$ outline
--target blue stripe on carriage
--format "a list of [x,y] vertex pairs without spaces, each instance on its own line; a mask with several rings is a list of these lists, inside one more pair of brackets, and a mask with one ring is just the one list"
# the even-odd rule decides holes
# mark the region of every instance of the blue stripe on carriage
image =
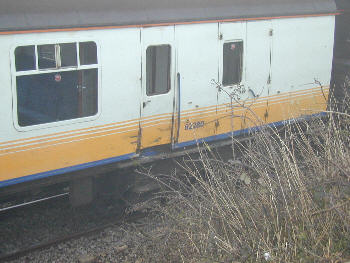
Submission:
[[116,162],[130,159],[136,156],[138,156],[134,153],[130,153],[132,154],[121,155],[123,156],[114,157],[97,161],[82,164],[74,166],[63,168],[45,172],[40,173],[26,176],[18,178],[8,180],[0,182],[0,188],[3,187],[30,181],[44,178],[52,176],[71,172],[85,169],[108,164]]

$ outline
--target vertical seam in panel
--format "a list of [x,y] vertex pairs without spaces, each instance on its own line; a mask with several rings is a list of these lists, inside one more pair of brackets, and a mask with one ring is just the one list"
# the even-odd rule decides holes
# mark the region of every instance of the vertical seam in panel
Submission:
[[139,29],[140,51],[140,74],[140,78],[139,82],[140,86],[140,90],[139,95],[140,95],[139,100],[139,129],[138,133],[137,142],[136,153],[138,153],[139,152],[141,148],[142,130],[142,124],[141,126],[143,111],[143,67],[143,43],[142,34],[143,29],[141,28]]

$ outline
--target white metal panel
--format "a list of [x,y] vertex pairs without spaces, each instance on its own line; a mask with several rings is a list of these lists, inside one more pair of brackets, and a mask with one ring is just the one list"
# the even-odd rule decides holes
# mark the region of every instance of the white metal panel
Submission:
[[269,93],[270,84],[272,75],[271,74],[272,45],[272,35],[270,35],[272,28],[271,21],[259,21],[255,22],[247,22],[247,41],[245,57],[246,59],[246,86],[245,84],[246,91],[245,98],[251,98],[254,94],[257,96],[267,96]]
[[323,17],[315,17],[288,19],[280,19],[272,21],[273,27],[273,51],[272,74],[272,93],[300,90],[319,86],[318,81],[323,85],[330,85],[333,48],[334,28],[334,16],[325,16]]
[[125,121],[139,118],[140,114],[141,94],[141,54],[140,29],[124,29],[122,30],[111,30],[99,32],[101,46],[102,80],[102,113],[100,121],[108,123],[114,122]]
[[[0,73],[0,79],[2,95],[0,106],[2,111],[1,118],[6,118],[3,123],[9,123],[6,125],[1,125],[0,132],[0,141],[6,141],[31,137],[54,133],[79,129],[94,126],[136,119],[140,118],[141,90],[141,54],[140,29],[117,29],[113,30],[100,30],[72,32],[61,32],[34,34],[25,34],[1,36],[1,59],[0,63],[3,69]],[[14,56],[13,51],[16,46],[40,43],[57,43],[69,41],[94,41],[97,43],[99,55],[98,59],[100,69],[99,80],[100,84],[99,97],[99,116],[91,119],[82,118],[34,126],[27,131],[19,131],[14,128],[12,109],[12,105],[15,94],[15,83],[11,77],[11,73],[9,65],[10,61],[14,62]]]
[[218,26],[217,22],[212,24],[187,25],[175,26],[175,35],[177,47],[177,72],[180,73],[181,89],[181,110],[188,110],[217,104],[216,103],[217,92],[216,85],[212,82],[218,82]]

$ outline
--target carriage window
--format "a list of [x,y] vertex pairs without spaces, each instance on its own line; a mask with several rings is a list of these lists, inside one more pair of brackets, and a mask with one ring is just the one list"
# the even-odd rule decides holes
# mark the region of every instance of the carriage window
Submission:
[[35,46],[33,45],[31,46],[21,46],[16,48],[15,51],[15,61],[16,71],[23,71],[34,70],[36,69],[35,62],[36,64],[35,57]]
[[224,43],[223,50],[223,73],[222,82],[223,86],[233,85],[238,84],[240,83],[242,79],[243,51],[243,41],[238,41],[236,42],[232,42]]
[[[17,107],[18,125],[23,127],[34,125],[92,116],[98,113],[98,64],[90,65],[79,68],[77,60],[77,47],[78,43],[64,43],[56,44],[20,47],[15,49],[17,102]],[[23,72],[27,67],[23,66],[24,54],[31,53],[27,50],[32,50],[32,56],[33,60],[31,70],[35,70],[30,74]],[[90,60],[85,56],[95,57],[97,63],[97,49],[95,48],[86,55],[80,53],[80,65],[83,61]],[[35,54],[35,48],[37,48],[37,57]],[[39,68],[35,69],[36,62]],[[94,55],[89,53],[94,51]]]
[[167,93],[170,89],[170,67],[171,53],[171,49],[170,45],[162,45],[160,46],[151,46],[147,48],[146,55],[146,92],[147,96],[149,96]]
[[65,43],[61,44],[39,45],[38,48],[38,61],[39,69],[51,69],[63,67],[70,67],[77,66],[77,58],[76,43]]

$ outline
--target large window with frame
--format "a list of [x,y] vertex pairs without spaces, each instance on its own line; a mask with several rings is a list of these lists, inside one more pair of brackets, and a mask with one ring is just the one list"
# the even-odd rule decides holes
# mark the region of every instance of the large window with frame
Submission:
[[77,42],[35,45],[19,46],[14,51],[15,59],[17,102],[17,109],[18,125],[23,127],[91,116],[97,114],[98,108],[98,70],[97,47],[95,42],[90,41],[88,42]]
[[170,75],[171,55],[171,49],[170,45],[161,45],[157,46],[149,46],[146,51],[146,92],[147,96],[163,94],[167,93],[170,89],[170,83],[171,79]]
[[230,42],[224,43],[223,48],[223,71],[222,82],[223,86],[225,86],[236,85],[240,83],[242,79],[243,57],[243,41],[233,41],[235,42]]

